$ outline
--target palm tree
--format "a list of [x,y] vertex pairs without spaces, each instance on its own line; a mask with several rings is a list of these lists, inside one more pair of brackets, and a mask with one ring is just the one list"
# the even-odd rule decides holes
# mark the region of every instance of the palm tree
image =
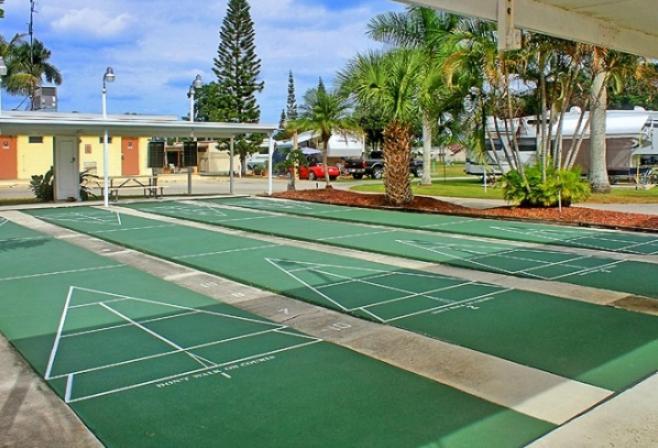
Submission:
[[426,185],[431,184],[431,152],[434,129],[438,121],[437,117],[447,108],[446,97],[451,97],[443,88],[442,77],[436,77],[448,35],[453,31],[459,22],[459,17],[452,15],[438,12],[430,8],[418,7],[408,7],[404,13],[390,13],[379,15],[370,21],[368,35],[375,40],[402,48],[417,49],[422,52],[424,59],[420,78],[421,88],[419,98],[422,111],[423,169],[422,183]]
[[41,41],[35,39],[32,45],[26,42],[21,42],[13,46],[9,52],[8,74],[6,84],[7,92],[14,94],[20,94],[29,96],[31,100],[31,109],[34,109],[34,95],[37,88],[41,86],[44,81],[58,85],[62,84],[62,76],[58,69],[52,64],[49,61],[51,57],[51,51],[46,48]]
[[342,91],[350,92],[364,107],[371,107],[380,111],[387,121],[384,131],[385,184],[386,196],[389,203],[396,206],[401,206],[410,202],[413,198],[409,176],[409,167],[413,137],[412,126],[420,108],[418,98],[419,89],[418,76],[423,63],[422,53],[415,50],[403,50],[399,49],[386,53],[371,53],[357,56],[339,76]]
[[608,99],[608,88],[611,83],[612,90],[618,93],[622,91],[627,78],[633,78],[637,79],[642,77],[646,61],[638,56],[627,54],[595,47],[592,52],[592,58],[591,62],[593,79],[591,87],[590,161],[589,181],[594,192],[607,193],[611,191],[607,167],[606,128],[606,114]]
[[335,91],[327,91],[321,78],[318,87],[307,92],[304,98],[304,103],[301,107],[301,116],[296,120],[292,120],[291,126],[300,131],[312,131],[319,136],[322,146],[322,153],[326,185],[330,186],[330,179],[328,169],[328,150],[329,142],[334,133],[346,133],[358,131],[358,127],[351,115],[351,105],[347,98]]

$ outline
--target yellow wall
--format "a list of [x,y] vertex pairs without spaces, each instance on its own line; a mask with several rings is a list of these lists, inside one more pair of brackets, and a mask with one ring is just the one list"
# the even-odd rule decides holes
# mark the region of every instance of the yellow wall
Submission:
[[29,136],[17,136],[17,170],[18,178],[28,180],[34,175],[42,175],[46,173],[53,164],[53,137],[43,137],[43,143],[29,143]]
[[[27,136],[17,136],[18,179],[29,180],[32,175],[44,174],[53,164],[53,137],[47,136],[43,137],[43,143],[37,144],[30,144]],[[80,137],[79,152],[80,170],[95,166],[97,175],[103,175],[103,142],[97,137]],[[109,146],[110,162],[110,176],[122,176],[122,159],[121,155],[122,141],[121,137],[113,137],[112,142]],[[150,138],[139,137],[139,145],[140,175],[149,175],[153,172],[147,167],[148,145]],[[90,145],[91,153],[87,154],[86,145]]]

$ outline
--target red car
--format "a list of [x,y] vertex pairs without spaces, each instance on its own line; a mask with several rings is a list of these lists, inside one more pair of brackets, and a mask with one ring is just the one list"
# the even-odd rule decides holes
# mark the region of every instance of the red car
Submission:
[[[325,165],[321,163],[317,163],[312,165],[299,167],[299,178],[302,180],[310,180],[312,181],[318,179],[322,180],[325,176]],[[335,166],[331,165],[327,167],[329,176],[332,181],[336,179],[340,174],[340,170]]]

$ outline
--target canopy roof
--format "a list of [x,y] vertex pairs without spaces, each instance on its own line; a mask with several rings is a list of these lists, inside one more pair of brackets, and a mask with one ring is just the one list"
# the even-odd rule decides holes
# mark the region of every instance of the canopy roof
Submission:
[[[398,0],[404,3],[435,8],[462,15],[497,21],[506,28],[515,27],[571,40],[583,42],[653,58],[658,58],[658,2],[654,0],[424,0]],[[504,11],[511,7],[506,19],[504,14],[499,15],[499,11]]]
[[172,116],[120,115],[109,115],[105,118],[101,115],[96,114],[29,112],[9,112],[3,111],[0,117],[0,135],[47,135],[70,136],[102,135],[106,129],[113,135],[152,137],[184,137],[189,136],[215,138],[226,138],[245,133],[261,133],[268,134],[278,129],[275,125],[208,122],[192,122],[180,120]]

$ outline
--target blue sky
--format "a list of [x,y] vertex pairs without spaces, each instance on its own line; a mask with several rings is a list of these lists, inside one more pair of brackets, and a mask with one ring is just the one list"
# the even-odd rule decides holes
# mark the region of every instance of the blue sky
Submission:
[[[59,89],[60,111],[100,112],[100,80],[107,66],[112,66],[117,74],[117,81],[110,86],[109,107],[111,113],[173,114],[181,116],[187,113],[187,89],[196,74],[200,73],[206,82],[213,79],[211,68],[218,44],[218,30],[226,10],[226,0],[56,0],[42,0],[37,2],[35,34],[53,53],[52,61],[62,70],[64,82]],[[296,77],[298,98],[322,76],[329,82],[344,63],[360,51],[380,47],[365,36],[366,26],[370,18],[379,13],[403,9],[399,3],[386,0],[250,0],[257,33],[257,51],[263,62],[262,77],[266,84],[265,90],[259,97],[264,122],[276,123],[285,104],[288,69],[292,69]],[[0,33],[7,38],[18,32],[26,32],[29,18],[29,0],[7,0],[5,6],[6,19],[0,21]],[[22,98],[8,98],[5,93],[3,107],[15,108]]]

